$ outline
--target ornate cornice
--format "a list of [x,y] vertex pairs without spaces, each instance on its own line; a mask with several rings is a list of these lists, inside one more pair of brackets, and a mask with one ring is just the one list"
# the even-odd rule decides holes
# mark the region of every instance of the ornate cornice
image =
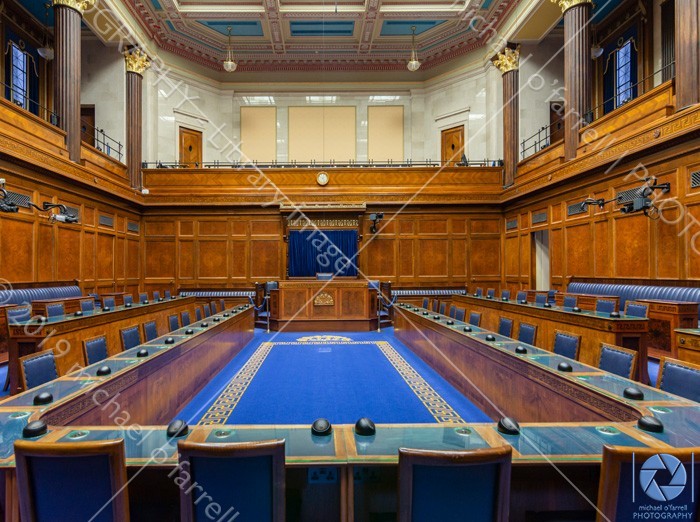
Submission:
[[71,8],[77,11],[82,15],[85,11],[95,6],[96,0],[53,0],[53,6],[63,6]]
[[139,49],[127,51],[124,54],[126,67],[126,71],[142,75],[145,70],[150,67],[151,63],[148,57],[148,55]]
[[592,5],[593,4],[592,0],[550,0],[554,3],[560,6],[562,13],[566,12],[569,9],[578,5],[588,4]]
[[519,53],[520,47],[518,46],[514,49],[507,47],[501,52],[496,55],[492,61],[495,66],[500,70],[502,74],[519,69]]

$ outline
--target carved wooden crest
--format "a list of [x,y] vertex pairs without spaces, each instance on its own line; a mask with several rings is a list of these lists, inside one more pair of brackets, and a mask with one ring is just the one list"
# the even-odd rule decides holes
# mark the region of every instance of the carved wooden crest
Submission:
[[314,306],[334,306],[334,299],[332,295],[326,292],[322,292],[315,296],[314,301]]

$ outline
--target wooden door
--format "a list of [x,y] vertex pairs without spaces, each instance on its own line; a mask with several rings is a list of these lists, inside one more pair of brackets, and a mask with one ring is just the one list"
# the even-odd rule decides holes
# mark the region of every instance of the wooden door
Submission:
[[464,126],[460,126],[444,130],[441,132],[441,158],[443,165],[452,165],[452,166],[461,161],[464,150]]
[[179,164],[188,166],[190,168],[197,168],[201,166],[202,162],[202,132],[180,127],[179,130]]
[[555,102],[550,102],[550,138],[549,143],[550,145],[556,141],[564,139],[564,123],[563,119],[564,113],[564,101],[557,101]]
[[80,110],[81,124],[81,141],[95,148],[95,105],[83,105]]

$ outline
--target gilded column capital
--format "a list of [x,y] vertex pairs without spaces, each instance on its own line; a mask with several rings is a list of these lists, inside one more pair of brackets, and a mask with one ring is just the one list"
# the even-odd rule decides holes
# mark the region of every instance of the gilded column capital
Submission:
[[592,5],[594,1],[590,0],[550,0],[555,4],[559,5],[563,13],[569,9],[578,5],[588,4]]
[[507,47],[501,52],[498,53],[492,60],[493,64],[500,70],[502,74],[519,69],[519,55],[520,47],[518,46],[514,49]]
[[63,6],[71,8],[77,11],[82,15],[85,11],[91,8],[96,4],[96,0],[53,0],[53,6]]
[[151,63],[147,54],[139,49],[127,51],[124,54],[126,67],[126,71],[142,75],[145,70],[150,67]]

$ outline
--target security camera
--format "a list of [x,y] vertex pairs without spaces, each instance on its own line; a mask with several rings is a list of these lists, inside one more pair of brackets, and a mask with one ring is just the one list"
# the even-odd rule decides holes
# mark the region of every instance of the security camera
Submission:
[[74,224],[79,222],[77,216],[65,214],[55,214],[54,216],[54,220],[58,222],[70,224]]

